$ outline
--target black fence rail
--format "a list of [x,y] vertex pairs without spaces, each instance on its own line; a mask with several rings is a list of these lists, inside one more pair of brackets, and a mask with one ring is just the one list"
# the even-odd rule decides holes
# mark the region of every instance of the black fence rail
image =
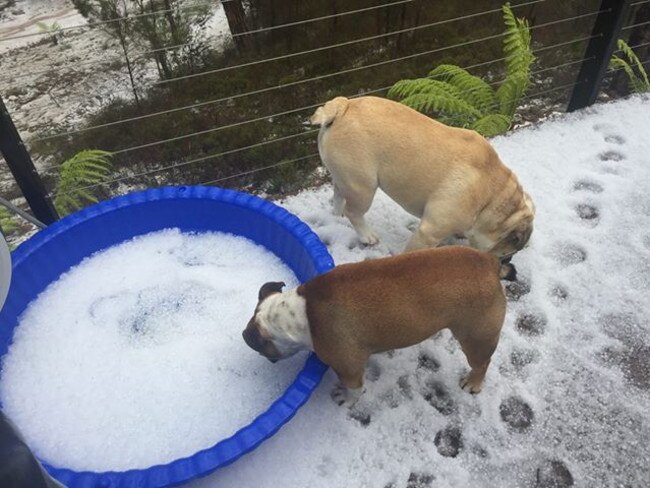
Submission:
[[[447,5],[424,0],[354,1],[339,9],[336,2],[301,2],[299,12],[269,11],[252,0],[244,10],[242,0],[204,1],[176,3],[173,9],[124,15],[46,32],[11,35],[0,40],[4,42],[33,38],[41,48],[101,30],[107,44],[112,41],[112,53],[98,59],[78,60],[68,65],[57,65],[56,57],[38,68],[21,65],[0,73],[0,96],[7,96],[2,87],[27,86],[51,95],[54,106],[58,104],[47,79],[73,83],[104,68],[124,80],[119,96],[84,115],[58,124],[22,116],[20,103],[14,103],[11,114],[0,101],[0,150],[35,216],[47,224],[59,218],[51,202],[58,192],[57,177],[61,163],[82,149],[101,149],[113,153],[114,173],[102,182],[77,186],[67,192],[89,191],[102,198],[137,188],[167,184],[248,185],[267,191],[284,191],[309,181],[318,162],[315,130],[302,124],[317,107],[334,96],[384,95],[400,78],[422,78],[438,63],[453,63],[483,77],[496,87],[504,78],[502,46],[503,30],[501,2],[451,2]],[[611,85],[620,74],[608,67],[618,39],[625,38],[647,66],[650,41],[650,0],[534,0],[511,2],[516,16],[529,19],[536,61],[532,71],[533,85],[521,103],[543,102],[558,109],[574,110],[593,104],[602,88]],[[179,39],[170,34],[156,42],[121,38],[119,33],[170,14],[191,18],[192,13],[218,10],[228,22],[228,32],[217,48],[207,40]],[[518,122],[525,121],[527,114],[520,112]],[[23,143],[18,131],[29,134]],[[53,110],[62,113],[67,107],[59,106]],[[92,88],[84,96],[93,98]]]

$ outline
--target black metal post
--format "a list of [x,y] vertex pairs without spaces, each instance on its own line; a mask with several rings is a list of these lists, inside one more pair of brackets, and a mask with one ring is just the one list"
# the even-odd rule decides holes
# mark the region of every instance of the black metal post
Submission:
[[0,96],[0,151],[36,218],[48,225],[59,218],[55,209],[48,197],[44,185],[18,132],[15,127],[3,101]]
[[567,110],[569,112],[591,105],[595,102],[612,55],[616,48],[617,41],[620,35],[623,24],[630,10],[631,0],[602,0],[599,14],[596,19],[592,33],[593,37],[590,41],[586,50],[583,62]]

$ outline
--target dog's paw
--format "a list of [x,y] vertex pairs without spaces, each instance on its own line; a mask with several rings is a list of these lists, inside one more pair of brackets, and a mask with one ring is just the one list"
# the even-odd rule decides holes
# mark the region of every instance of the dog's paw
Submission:
[[349,408],[355,405],[364,391],[363,387],[352,389],[348,388],[341,384],[337,384],[333,389],[331,393],[331,398],[336,404],[340,406],[344,406]]
[[379,243],[379,237],[371,230],[367,230],[359,234],[359,239],[362,244],[367,246],[371,246],[375,245]]
[[477,394],[482,390],[483,382],[479,382],[473,381],[469,373],[467,376],[461,379],[459,384],[462,389],[472,394]]

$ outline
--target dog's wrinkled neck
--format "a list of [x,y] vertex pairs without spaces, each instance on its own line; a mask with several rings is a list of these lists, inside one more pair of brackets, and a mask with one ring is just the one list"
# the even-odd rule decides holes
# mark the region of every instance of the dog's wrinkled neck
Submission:
[[257,316],[258,323],[268,332],[276,346],[280,349],[306,348],[312,350],[313,346],[306,310],[305,298],[297,294],[296,289],[280,293],[275,293],[268,297],[260,304]]

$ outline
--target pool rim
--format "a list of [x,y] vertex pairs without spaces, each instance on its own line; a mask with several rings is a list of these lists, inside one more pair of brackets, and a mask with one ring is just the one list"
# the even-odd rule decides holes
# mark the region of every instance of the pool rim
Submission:
[[[263,412],[233,434],[210,447],[196,452],[192,455],[163,464],[123,471],[77,471],[66,468],[61,468],[42,462],[47,471],[66,486],[87,488],[158,487],[179,485],[207,475],[234,462],[246,454],[252,451],[282,428],[307,401],[320,382],[328,367],[318,359],[314,353],[310,353],[303,367],[283,393]],[[317,275],[328,271],[334,267],[334,262],[326,247],[309,226],[287,210],[271,202],[244,192],[216,187],[196,186],[168,186],[133,192],[94,204],[59,220],[37,233],[12,252],[12,269],[18,267],[39,248],[66,231],[88,220],[126,206],[159,200],[188,199],[200,199],[205,198],[249,209],[261,214],[296,238],[312,260]]]

